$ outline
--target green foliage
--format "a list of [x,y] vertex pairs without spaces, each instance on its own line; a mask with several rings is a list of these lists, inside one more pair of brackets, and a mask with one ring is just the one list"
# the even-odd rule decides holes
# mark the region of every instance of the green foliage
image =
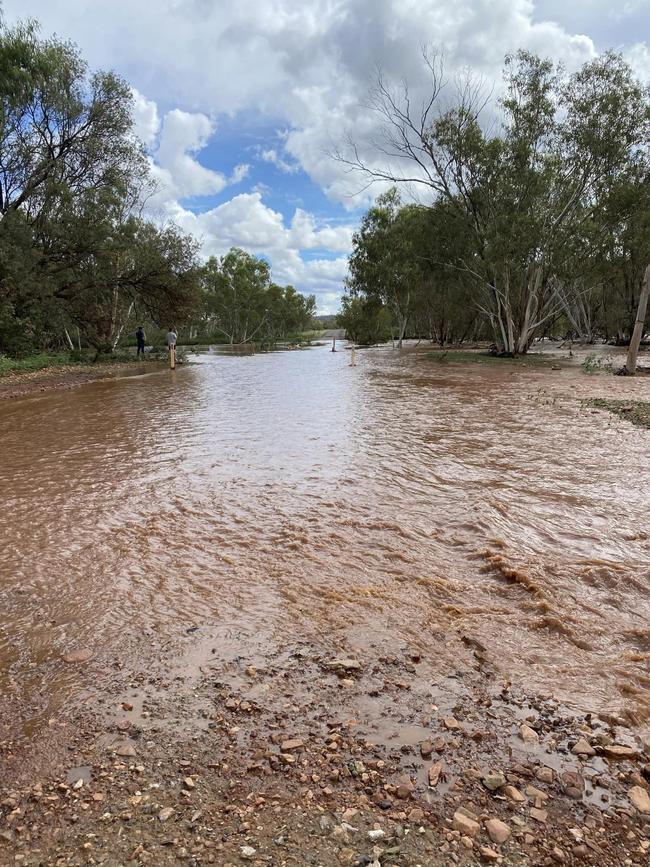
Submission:
[[613,368],[613,362],[612,357],[609,353],[603,357],[597,353],[589,353],[585,358],[581,364],[582,371],[587,374],[592,374],[604,371],[611,371]]
[[289,335],[301,332],[312,326],[316,304],[314,296],[304,296],[291,286],[282,287],[271,282],[269,265],[266,261],[234,247],[224,256],[218,259],[213,256],[206,264],[202,273],[203,296],[201,329],[203,333],[218,335],[230,344],[242,344],[253,341],[262,345],[270,346]]
[[[445,209],[455,228],[447,249],[435,245],[427,252],[426,236],[413,246],[414,228],[406,229],[406,239],[398,229],[408,221],[407,209],[396,210],[394,193],[371,209],[356,241],[366,256],[355,249],[351,258],[353,289],[376,292],[401,321],[406,296],[410,322],[417,307],[428,309],[431,290],[420,292],[417,306],[413,308],[413,287],[418,281],[417,256],[464,273],[463,289],[472,288],[470,305],[481,312],[501,350],[511,354],[526,353],[534,340],[557,322],[587,340],[602,332],[628,337],[648,253],[648,180],[650,176],[650,105],[647,89],[634,79],[630,68],[619,55],[607,52],[570,74],[549,60],[522,50],[505,60],[503,99],[491,106],[492,122],[485,122],[480,113],[491,100],[483,98],[480,83],[468,79],[453,98],[443,95],[444,83],[435,59],[427,58],[433,92],[418,110],[404,86],[401,96],[380,79],[371,101],[384,125],[383,153],[390,153],[405,174],[362,164],[355,149],[352,164],[371,177],[424,185],[434,219],[434,239],[444,228],[437,216]],[[442,270],[431,286],[447,281]],[[451,287],[453,298],[462,286]]]
[[343,296],[341,310],[337,318],[338,326],[345,329],[347,338],[359,345],[373,345],[387,341],[391,335],[391,317],[389,312],[378,298],[358,292],[355,296],[347,294]]
[[136,319],[145,316],[151,321],[185,319],[197,311],[199,299],[199,273],[196,244],[173,227],[157,227],[136,216],[150,183],[146,157],[133,132],[131,88],[114,73],[90,72],[75,46],[56,38],[42,39],[34,22],[0,28],[0,351],[19,357],[38,349],[57,350],[72,345],[72,336],[100,352],[111,352]]

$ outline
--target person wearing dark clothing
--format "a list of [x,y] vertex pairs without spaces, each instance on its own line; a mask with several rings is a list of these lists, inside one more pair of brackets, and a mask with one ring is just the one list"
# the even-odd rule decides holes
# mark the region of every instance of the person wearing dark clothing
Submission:
[[136,332],[137,348],[137,356],[139,357],[141,353],[144,357],[145,351],[145,344],[146,336],[143,327],[139,326]]

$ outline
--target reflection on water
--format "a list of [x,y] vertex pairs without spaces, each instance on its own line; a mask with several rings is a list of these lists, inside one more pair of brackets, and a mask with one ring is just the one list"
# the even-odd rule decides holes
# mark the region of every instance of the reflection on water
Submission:
[[43,713],[75,697],[77,672],[61,660],[70,647],[92,647],[99,655],[131,631],[152,628],[158,633],[196,624],[236,625],[280,643],[287,632],[360,648],[369,640],[407,640],[436,656],[441,672],[456,663],[456,644],[462,636],[479,640],[506,677],[558,695],[579,708],[620,712],[647,726],[650,646],[650,539],[646,519],[648,434],[602,413],[580,409],[580,395],[648,392],[648,384],[500,365],[443,366],[432,363],[424,352],[379,350],[362,353],[358,367],[348,367],[348,353],[324,349],[240,358],[205,357],[189,369],[86,386],[0,405],[2,520],[0,531],[0,686],[28,695],[31,714]]

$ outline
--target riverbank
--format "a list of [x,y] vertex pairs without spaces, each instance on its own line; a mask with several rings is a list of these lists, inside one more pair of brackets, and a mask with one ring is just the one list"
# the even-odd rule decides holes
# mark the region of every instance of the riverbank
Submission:
[[66,363],[62,361],[56,361],[37,369],[28,368],[8,371],[0,375],[0,400],[14,398],[31,396],[45,392],[65,390],[106,379],[128,376],[132,376],[163,369],[167,366],[164,360],[154,359],[139,361],[134,358],[130,360],[122,360],[113,362],[105,361],[98,363]]

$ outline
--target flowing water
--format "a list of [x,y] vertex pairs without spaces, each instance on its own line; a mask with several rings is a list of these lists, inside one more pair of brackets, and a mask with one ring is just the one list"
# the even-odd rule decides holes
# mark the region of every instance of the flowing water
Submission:
[[160,636],[206,624],[222,633],[249,636],[262,651],[295,635],[354,650],[375,642],[406,641],[433,656],[441,672],[457,663],[460,642],[480,642],[504,679],[553,693],[577,709],[614,712],[646,730],[650,711],[650,530],[648,524],[648,433],[610,415],[581,408],[581,396],[648,395],[650,383],[501,364],[437,364],[423,350],[363,352],[358,367],[349,367],[349,353],[320,349],[236,358],[206,356],[186,368],[5,402],[0,407],[0,486],[4,500],[0,539],[0,690],[24,698],[23,726],[89,694],[62,657],[73,648],[88,647],[98,654],[118,645],[124,634],[150,629]]

